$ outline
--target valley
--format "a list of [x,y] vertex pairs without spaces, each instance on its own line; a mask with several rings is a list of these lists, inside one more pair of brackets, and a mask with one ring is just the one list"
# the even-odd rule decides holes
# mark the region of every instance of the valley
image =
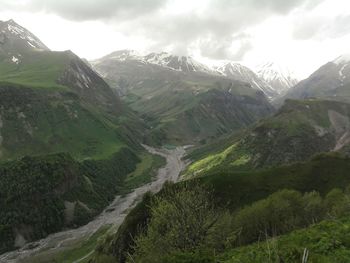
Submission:
[[[45,42],[14,20],[0,21],[0,263],[261,263],[343,263],[350,261],[350,238],[346,230],[350,227],[350,57],[336,48],[321,52],[325,47],[313,50],[309,46],[286,44],[309,40],[294,25],[287,27],[291,41],[274,27],[286,25],[263,19],[275,13],[279,20],[316,9],[318,4],[263,2],[253,13],[247,12],[257,1],[218,4],[212,1],[189,4],[187,13],[180,8],[157,1],[137,4],[120,1],[109,10],[104,10],[110,3],[79,3],[74,0],[56,4],[22,1],[21,6],[39,17],[44,14],[52,18],[44,21],[49,23],[63,22],[54,33],[41,21],[27,24],[45,36]],[[256,28],[250,32],[246,20],[276,29],[268,32]],[[193,20],[199,23],[174,32],[180,20],[183,25]],[[161,15],[164,21],[155,27],[150,17]],[[163,14],[171,16],[184,15],[175,23],[170,23]],[[149,31],[150,39],[137,38]],[[278,34],[284,40],[272,45]],[[3,8],[13,9],[14,4],[8,3]],[[118,34],[130,26],[127,34]],[[230,19],[223,19],[227,10]],[[167,33],[160,42],[158,36]],[[329,59],[336,52],[338,57]],[[74,51],[65,49],[71,45]]]
[[122,222],[127,214],[137,203],[141,201],[143,195],[147,192],[156,192],[160,190],[163,184],[167,181],[176,182],[180,173],[187,165],[181,160],[185,153],[185,147],[178,147],[172,150],[160,149],[153,148],[149,146],[144,146],[149,153],[159,155],[166,159],[166,165],[159,169],[153,181],[142,186],[123,196],[116,196],[113,202],[105,208],[103,212],[87,224],[78,228],[52,234],[45,238],[35,242],[27,244],[19,250],[0,255],[0,262],[42,262],[42,260],[53,260],[59,254],[79,243],[83,240],[88,239],[103,227],[108,226],[113,233]]

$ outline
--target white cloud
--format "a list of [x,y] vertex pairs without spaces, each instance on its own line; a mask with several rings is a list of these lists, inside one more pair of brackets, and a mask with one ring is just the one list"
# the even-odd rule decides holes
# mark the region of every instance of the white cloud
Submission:
[[189,54],[206,61],[213,59],[230,59],[241,60],[249,66],[267,60],[272,60],[291,66],[300,78],[305,77],[319,66],[343,53],[349,53],[350,39],[350,2],[346,0],[298,0],[294,1],[278,0],[161,0],[103,0],[99,1],[65,0],[60,1],[24,0],[15,1],[9,0],[0,0],[0,18],[4,20],[12,18],[35,34],[53,50],[63,50],[70,49],[82,57],[93,59],[119,49],[136,49],[142,52],[153,51],[170,51],[179,54]]

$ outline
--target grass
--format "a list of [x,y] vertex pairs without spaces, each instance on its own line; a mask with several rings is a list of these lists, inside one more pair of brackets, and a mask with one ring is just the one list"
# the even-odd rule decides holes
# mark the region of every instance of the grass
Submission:
[[233,144],[222,152],[210,155],[190,165],[186,171],[183,176],[184,179],[189,178],[193,176],[197,176],[199,174],[204,174],[215,167],[216,167],[220,165],[226,160],[228,155],[233,151],[234,151],[237,145]]
[[[300,101],[288,100],[284,106],[278,113],[271,117],[260,121],[255,126],[238,136],[233,136],[225,141],[218,142],[202,147],[187,156],[195,162],[190,165],[184,174],[185,178],[202,175],[213,169],[222,168],[220,169],[248,170],[271,167],[305,160],[316,154],[331,151],[334,147],[334,142],[337,139],[329,117],[329,112],[333,111],[339,114],[345,118],[350,116],[350,105],[342,102],[314,100]],[[201,150],[206,154],[200,153]]]
[[248,204],[265,197],[281,189],[292,189],[304,192],[318,191],[322,195],[337,187],[343,188],[350,184],[350,178],[348,174],[350,167],[349,159],[338,154],[333,153],[331,154],[322,154],[306,162],[253,171],[235,171],[229,168],[213,170],[199,180],[213,188],[218,203],[226,205],[234,209],[245,204]]
[[166,164],[166,159],[158,155],[152,155],[148,153],[145,153],[140,156],[141,160],[137,165],[137,166],[134,172],[130,173],[126,178],[124,185],[125,192],[129,192],[129,191],[138,187],[144,184],[151,182],[153,178],[157,173],[158,169],[162,167]]
[[61,93],[60,97],[50,96],[50,92],[46,90],[34,90],[30,88],[16,84],[8,84],[2,83],[0,91],[1,95],[0,100],[0,104],[9,109],[2,112],[2,124],[1,134],[3,141],[0,147],[2,152],[2,161],[20,157],[26,155],[36,155],[61,152],[69,152],[77,159],[81,160],[86,158],[103,159],[107,158],[114,153],[120,150],[120,148],[126,145],[126,140],[120,135],[118,126],[107,119],[104,113],[96,110],[94,111],[78,100],[70,93]]
[[71,57],[70,53],[66,52],[55,52],[43,51],[41,52],[29,52],[21,58],[21,63],[17,65],[13,63],[4,62],[0,63],[0,72],[2,72],[0,80],[28,86],[35,88],[64,89],[66,88],[57,83],[57,79],[63,72],[68,65]]
[[228,251],[222,255],[218,256],[218,262],[227,263],[236,263],[243,262],[247,263],[264,262],[268,263],[281,262],[289,263],[302,262],[302,258],[305,250],[307,250],[309,254],[307,262],[330,263],[336,262],[341,263],[349,262],[350,254],[350,217],[346,217],[342,219],[331,221],[325,221],[304,229],[294,231],[288,234],[272,238],[247,246]]
[[[41,252],[41,253],[23,261],[18,262],[35,263],[71,263],[81,259],[88,255],[94,250],[99,239],[103,237],[109,230],[110,226],[103,226],[95,233],[91,237],[86,240],[82,240],[76,243],[69,246],[69,248],[53,250],[48,250]],[[78,262],[83,263],[87,263],[91,257],[87,256],[84,260]]]

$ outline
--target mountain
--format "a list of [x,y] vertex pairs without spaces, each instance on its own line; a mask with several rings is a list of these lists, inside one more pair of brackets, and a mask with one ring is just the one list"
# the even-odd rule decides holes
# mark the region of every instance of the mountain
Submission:
[[259,122],[252,129],[248,130],[239,137],[233,140],[230,145],[213,153],[208,154],[190,165],[186,173],[187,177],[197,176],[215,169],[249,170],[286,164],[306,160],[317,153],[338,151],[349,153],[350,145],[350,104],[333,101],[324,101],[311,99],[306,101],[287,100],[284,106],[273,116]]
[[277,96],[279,94],[279,90],[276,90],[250,69],[238,63],[232,62],[226,62],[226,63],[220,66],[215,68],[217,72],[218,72],[224,76],[234,79],[249,83],[254,88],[257,90],[261,90],[270,100]]
[[[49,50],[37,37],[21,26],[12,21],[0,22],[0,178],[0,253],[14,248],[23,246],[26,242],[40,238],[66,227],[74,227],[86,223],[100,212],[117,194],[129,190],[126,180],[127,176],[136,169],[136,164],[142,161],[143,165],[138,171],[142,176],[145,169],[152,170],[154,163],[154,157],[143,150],[140,144],[147,129],[146,125],[121,101],[119,97],[93,69],[71,51],[57,52]],[[137,186],[140,180],[137,176],[128,183]]]
[[7,56],[12,55],[13,61],[14,63],[19,62],[22,53],[25,53],[29,51],[41,50],[44,51],[49,51],[45,44],[44,44],[34,35],[26,29],[19,25],[13,20],[7,21],[0,21],[0,56]]
[[187,56],[175,56],[165,52],[161,52],[163,53],[152,53],[145,56],[145,60],[146,62],[165,67],[179,71],[188,72],[198,72],[213,73],[213,71],[208,67],[196,61],[191,57]]
[[278,64],[273,62],[267,62],[257,66],[255,69],[256,74],[263,80],[280,96],[284,94],[291,88],[295,86],[298,82],[293,73],[289,69]]
[[130,143],[130,139],[124,140],[125,135],[120,131],[127,128],[119,120],[122,115],[128,111],[123,106],[119,98],[103,79],[89,67],[77,56],[70,51],[58,52],[50,51],[37,37],[21,26],[11,20],[6,22],[1,22],[0,65],[0,80],[1,106],[0,110],[1,122],[0,134],[2,139],[0,145],[1,159],[8,159],[25,155],[53,153],[59,151],[68,151],[76,157],[81,158],[111,154],[122,146]]
[[297,84],[294,88],[290,89],[283,99],[294,98],[294,99],[315,98],[329,99],[334,100],[350,102],[350,55],[342,55],[332,61],[327,63],[321,67],[312,74],[306,79]]
[[196,72],[215,73],[214,71],[205,65],[198,62],[189,56],[178,56],[170,54],[166,52],[156,53],[151,53],[144,56],[140,55],[137,51],[131,50],[121,50],[112,53],[98,60],[92,62],[92,64],[97,64],[107,60],[111,60],[124,61],[131,60],[140,62],[140,63],[157,65],[165,68],[177,71],[188,72]]
[[206,141],[230,132],[236,131],[251,124],[260,118],[272,113],[273,109],[262,91],[254,89],[249,83],[231,79],[215,73],[209,72],[207,68],[187,57],[176,57],[164,53],[141,56],[131,51],[118,51],[95,61],[91,62],[95,70],[109,82],[111,86],[116,88],[122,99],[148,123],[152,128],[151,136],[158,139],[158,143],[169,143],[180,144]]

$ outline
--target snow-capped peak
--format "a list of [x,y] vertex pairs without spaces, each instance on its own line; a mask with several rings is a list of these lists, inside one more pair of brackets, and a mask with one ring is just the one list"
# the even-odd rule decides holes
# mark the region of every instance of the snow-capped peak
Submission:
[[214,66],[214,69],[219,73],[225,76],[240,74],[240,75],[245,74],[250,74],[248,75],[255,74],[255,73],[247,67],[237,62],[230,61],[226,61],[221,64],[222,65],[216,66]]
[[[49,49],[34,35],[26,29],[18,24],[13,20],[12,19],[5,22],[0,21],[0,34],[4,40],[7,39],[12,39],[12,41],[16,41],[21,40],[28,49],[47,50]],[[10,42],[11,46],[13,42]]]
[[346,54],[342,55],[338,57],[334,60],[332,62],[338,65],[341,64],[347,63],[350,62],[350,54]]
[[144,56],[136,51],[132,50],[121,50],[112,53],[98,60],[92,62],[92,64],[97,64],[102,61],[108,59],[106,60],[129,61],[136,61],[145,64],[149,64],[156,65],[172,70],[187,72],[207,72],[205,73],[214,72],[210,68],[205,65],[198,62],[191,57],[187,56],[178,56],[165,52],[155,53],[151,53]]
[[276,93],[269,84],[268,84],[263,80],[256,75],[251,69],[239,63],[230,61],[224,61],[221,65],[214,67],[217,72],[221,75],[234,79],[246,82],[250,84],[254,89],[262,91],[268,98],[272,99],[276,94]]
[[130,59],[142,59],[142,58],[141,54],[134,50],[122,50],[114,52],[107,56],[110,59],[118,60],[120,61],[124,61]]
[[298,81],[293,72],[288,68],[279,64],[272,62],[268,62],[261,64],[256,67],[255,70],[258,76],[264,80],[271,86],[280,94],[285,92],[290,88],[296,85]]
[[155,64],[164,67],[179,71],[190,72],[213,72],[210,68],[203,64],[193,59],[192,57],[188,56],[178,56],[170,54],[166,52],[163,52],[159,53],[151,53],[145,56],[144,59],[147,63]]

